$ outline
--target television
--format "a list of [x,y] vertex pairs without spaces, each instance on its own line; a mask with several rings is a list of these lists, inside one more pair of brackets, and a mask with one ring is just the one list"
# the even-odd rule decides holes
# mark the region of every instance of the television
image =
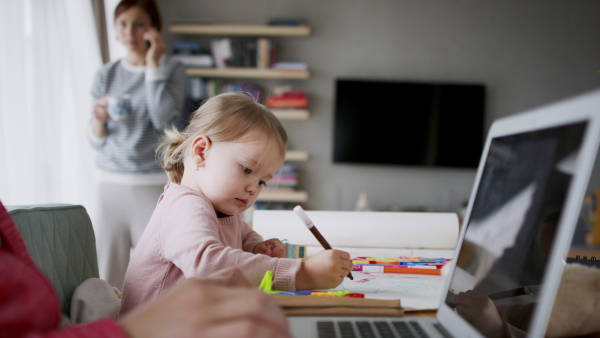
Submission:
[[390,165],[460,168],[477,168],[484,143],[485,85],[477,83],[448,83],[339,78],[336,80],[335,89],[333,163],[377,164]]

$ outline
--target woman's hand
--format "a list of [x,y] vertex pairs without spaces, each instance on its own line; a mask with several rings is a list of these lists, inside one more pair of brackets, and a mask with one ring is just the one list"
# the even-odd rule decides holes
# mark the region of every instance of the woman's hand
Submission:
[[205,281],[216,285],[227,286],[247,287],[251,287],[251,285],[247,278],[243,275],[241,271],[237,268],[232,267],[220,270],[208,275]]
[[331,249],[333,250],[324,250],[302,262],[301,267],[296,276],[296,290],[315,289],[325,289],[334,288],[341,284],[343,280],[351,270],[353,265],[350,259],[350,254],[344,251]]
[[106,122],[110,117],[107,108],[108,103],[106,98],[100,98],[95,100],[93,108],[93,115],[94,119],[92,123],[92,131],[96,136],[100,138],[104,137],[107,133],[106,126]]
[[166,47],[164,41],[157,30],[151,27],[144,34],[143,39],[150,42],[150,46],[146,53],[146,65],[153,68],[157,68],[161,57],[165,53]]
[[469,290],[465,292],[460,292],[454,297],[452,301],[456,306],[455,311],[488,337],[502,337],[504,328],[502,320],[492,299],[477,291],[473,290]]
[[253,250],[253,253],[258,254],[263,254],[267,255],[271,257],[282,258],[286,257],[285,249],[283,244],[280,240],[276,238],[272,238],[264,241],[256,245]]
[[100,98],[95,100],[93,108],[93,114],[95,119],[102,123],[104,123],[110,118],[107,107],[108,105],[108,100],[105,98]]
[[283,311],[263,292],[252,288],[228,287],[215,285],[206,280],[191,278],[177,285],[161,297],[140,306],[120,319],[119,324],[131,338],[144,337],[290,337],[289,327]]

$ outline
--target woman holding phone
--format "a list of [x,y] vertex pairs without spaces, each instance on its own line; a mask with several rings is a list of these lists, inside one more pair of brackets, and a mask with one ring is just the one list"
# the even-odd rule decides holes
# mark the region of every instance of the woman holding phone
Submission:
[[156,161],[155,150],[158,138],[165,128],[177,123],[183,107],[185,91],[185,69],[183,64],[165,55],[166,46],[160,35],[162,24],[161,16],[154,0],[121,0],[114,10],[114,21],[117,38],[127,49],[127,55],[120,59],[106,63],[97,71],[92,88],[92,95],[95,100],[88,134],[90,142],[97,151],[96,200],[92,216],[97,242],[100,277],[121,290],[129,259],[130,252],[135,246],[145,227],[166,182],[166,175]]

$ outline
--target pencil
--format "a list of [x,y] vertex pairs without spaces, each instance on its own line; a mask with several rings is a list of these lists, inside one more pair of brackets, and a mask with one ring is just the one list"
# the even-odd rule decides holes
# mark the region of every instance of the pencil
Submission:
[[493,293],[487,296],[491,299],[496,300],[524,295],[536,295],[540,289],[540,285],[531,285],[503,291]]
[[[321,234],[313,223],[304,211],[300,205],[298,205],[293,209],[307,227],[319,242],[325,250],[333,249],[326,240]],[[347,276],[349,279],[353,280],[353,277],[350,271]]]

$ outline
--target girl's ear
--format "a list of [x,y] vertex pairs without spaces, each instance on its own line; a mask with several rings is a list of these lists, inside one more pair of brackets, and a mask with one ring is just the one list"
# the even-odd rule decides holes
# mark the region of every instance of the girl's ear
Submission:
[[194,164],[198,167],[203,167],[205,162],[206,154],[207,150],[210,148],[212,143],[208,137],[204,135],[200,135],[195,138],[192,142],[191,147],[191,157]]

